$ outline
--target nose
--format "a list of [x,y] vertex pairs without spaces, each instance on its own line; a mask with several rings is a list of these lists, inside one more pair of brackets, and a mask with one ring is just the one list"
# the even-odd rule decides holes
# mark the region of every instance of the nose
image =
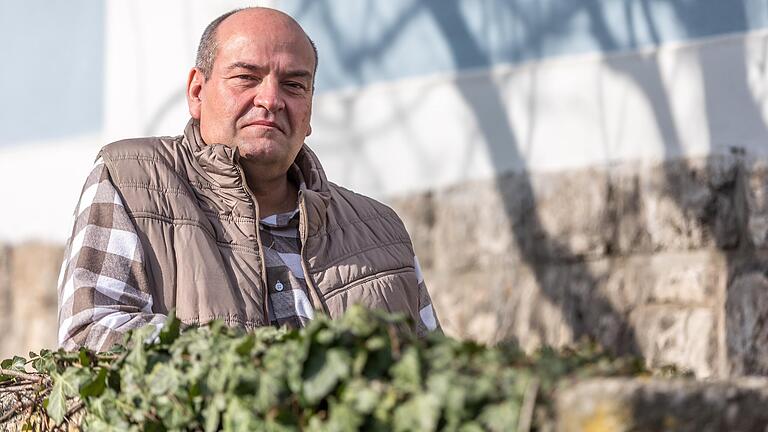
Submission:
[[258,87],[253,102],[255,106],[263,108],[269,112],[275,112],[284,108],[284,102],[281,95],[279,83],[277,80],[269,78],[264,78]]

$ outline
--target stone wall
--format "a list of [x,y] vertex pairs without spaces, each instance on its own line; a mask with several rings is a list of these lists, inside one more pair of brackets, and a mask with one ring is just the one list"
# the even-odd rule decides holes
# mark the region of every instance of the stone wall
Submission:
[[768,161],[754,160],[735,150],[731,155],[647,165],[623,164],[581,171],[536,174],[514,173],[489,181],[468,183],[446,190],[399,199],[393,203],[409,227],[439,315],[448,333],[491,343],[514,338],[528,350],[544,344],[561,346],[583,337],[592,337],[618,352],[642,353],[651,365],[676,364],[702,377],[725,376],[768,372],[768,253]]
[[[507,339],[515,339],[527,350],[546,344],[561,346],[583,337],[593,337],[615,351],[643,354],[651,365],[674,364],[693,371],[698,377],[721,377],[768,372],[768,202],[768,163],[735,151],[731,155],[647,165],[625,164],[570,172],[509,174],[490,181],[482,181],[396,199],[392,202],[409,227],[442,324],[450,335],[492,343]],[[62,247],[38,244],[0,248],[0,355],[55,345],[55,282],[61,259]]]
[[28,243],[16,246],[0,245],[0,358],[6,358],[15,355],[26,355],[29,350],[38,351],[43,348],[56,348],[57,300],[56,284],[63,254],[63,246],[38,243]]

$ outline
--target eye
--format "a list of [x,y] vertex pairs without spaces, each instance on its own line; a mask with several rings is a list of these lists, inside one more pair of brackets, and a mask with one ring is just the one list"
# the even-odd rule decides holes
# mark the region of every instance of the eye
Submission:
[[306,86],[302,83],[293,81],[289,81],[284,84],[291,89],[298,90],[306,90]]
[[242,74],[240,75],[236,75],[232,77],[234,79],[240,81],[249,81],[247,82],[254,81],[258,81],[259,78],[257,76],[246,74]]

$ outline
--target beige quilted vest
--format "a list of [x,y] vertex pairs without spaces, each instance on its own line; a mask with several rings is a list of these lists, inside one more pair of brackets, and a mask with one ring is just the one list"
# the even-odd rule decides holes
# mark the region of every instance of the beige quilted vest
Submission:
[[[199,134],[199,128],[190,120],[183,136],[133,139],[116,142],[105,147],[101,154],[141,239],[154,312],[165,313],[175,306],[177,315],[186,324],[204,324],[216,319],[248,329],[268,324],[263,253],[258,227],[258,208],[245,185],[237,151],[224,145],[205,145]],[[328,182],[316,156],[304,145],[296,160],[307,186],[299,192],[301,252],[309,293],[315,309],[336,318],[352,303],[403,313],[418,321],[418,294],[412,243],[399,217],[387,206]]]

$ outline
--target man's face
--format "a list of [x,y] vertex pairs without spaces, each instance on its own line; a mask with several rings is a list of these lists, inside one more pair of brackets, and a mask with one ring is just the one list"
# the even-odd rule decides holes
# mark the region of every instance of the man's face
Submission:
[[294,23],[276,11],[250,10],[232,15],[220,24],[216,35],[217,45],[215,61],[209,79],[205,80],[201,72],[193,68],[189,79],[187,97],[192,117],[199,120],[201,135],[206,144],[223,144],[239,148],[240,155],[247,160],[279,172],[287,171],[307,136],[311,133],[310,121],[312,102],[315,60],[313,51],[305,33]]

